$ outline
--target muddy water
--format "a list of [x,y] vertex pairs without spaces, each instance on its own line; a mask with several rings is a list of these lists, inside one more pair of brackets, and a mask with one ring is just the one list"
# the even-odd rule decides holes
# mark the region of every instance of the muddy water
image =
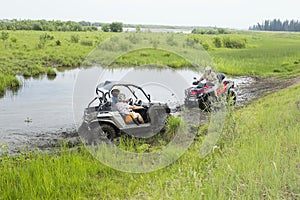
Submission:
[[[119,80],[121,79],[129,81],[135,77],[134,82],[138,84],[145,79],[146,76],[161,79],[162,74],[167,74],[166,77],[176,72],[169,69],[149,69],[145,70],[129,68],[130,69],[117,69],[105,70],[95,67],[87,69],[73,69],[62,72],[58,72],[56,78],[51,80],[46,77],[24,79],[23,77],[18,77],[24,85],[16,92],[7,91],[4,97],[0,99],[0,146],[5,146],[11,152],[17,152],[25,148],[39,147],[48,148],[59,145],[60,141],[64,141],[79,142],[76,132],[76,128],[73,113],[73,92],[75,83],[79,73],[93,74],[102,73],[98,81],[111,80]],[[167,90],[163,95],[159,92],[157,85],[145,84],[144,87],[152,96],[152,100],[162,101],[175,104],[183,103],[183,90],[190,86],[194,76],[200,76],[196,72],[188,70],[175,71],[185,80],[180,82],[173,81],[174,85],[170,88],[176,88],[178,95],[171,103],[170,100],[173,94]],[[234,78],[227,78],[235,81],[240,88],[238,92],[238,104],[251,100],[251,95],[242,89],[256,81],[252,78],[246,77],[238,77]],[[79,107],[79,115],[81,115],[81,111],[89,102],[92,96],[85,98]],[[95,88],[97,81],[91,85],[84,88],[94,94]]]
[[79,69],[62,72],[58,72],[56,78],[52,80],[47,78],[46,76],[33,79],[34,78],[24,79],[23,77],[19,77],[22,83],[22,87],[16,92],[7,91],[4,97],[0,99],[0,144],[6,144],[10,150],[16,147],[20,147],[23,148],[27,144],[31,144],[35,143],[39,145],[43,145],[37,142],[42,138],[46,143],[49,139],[58,135],[62,132],[70,132],[73,130],[72,111],[72,95],[73,85]]

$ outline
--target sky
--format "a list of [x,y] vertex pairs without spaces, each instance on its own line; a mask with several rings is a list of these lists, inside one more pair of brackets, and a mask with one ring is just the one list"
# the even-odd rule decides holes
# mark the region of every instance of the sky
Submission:
[[300,0],[204,0],[104,0],[24,0],[8,0],[2,2],[0,8],[0,19],[32,19],[63,20],[99,22],[109,23],[117,21],[126,24],[144,24],[167,25],[190,26],[214,26],[226,28],[247,29],[251,26],[266,19],[300,20]]

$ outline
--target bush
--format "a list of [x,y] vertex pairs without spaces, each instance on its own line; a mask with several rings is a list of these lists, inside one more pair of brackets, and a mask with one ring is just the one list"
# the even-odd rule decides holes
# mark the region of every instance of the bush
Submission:
[[210,34],[210,35],[214,34],[218,34],[218,31],[214,29],[210,29],[206,31],[206,34]]
[[109,32],[110,30],[110,25],[108,24],[104,24],[101,26],[101,30],[104,32]]
[[89,40],[82,40],[80,43],[81,45],[86,46],[93,46],[93,41]]
[[203,43],[201,44],[204,49],[207,50],[209,49],[209,44],[207,43]]
[[245,48],[246,46],[246,39],[237,38],[225,37],[223,39],[223,43],[224,47],[229,48],[234,48],[238,49]]
[[112,22],[109,27],[110,27],[110,31],[113,32],[122,32],[123,30],[123,23],[119,22]]
[[31,75],[33,76],[37,76],[46,72],[45,68],[41,66],[35,66],[31,67]]
[[4,75],[0,73],[0,95],[1,97],[4,93],[6,88],[13,88],[18,87],[22,84],[21,83],[16,77],[10,75],[8,76]]
[[53,40],[54,38],[55,37],[46,33],[41,35],[40,36],[40,41],[42,41]]
[[204,28],[196,29],[196,28],[192,30],[192,34],[203,34],[201,35],[206,34],[226,34],[230,33],[229,31],[223,28],[214,28],[202,29]]
[[219,37],[215,37],[213,40],[213,42],[216,48],[221,48],[222,46],[222,42],[220,38]]
[[38,48],[40,49],[44,48],[45,45],[48,40],[53,40],[54,38],[54,36],[52,36],[46,33],[45,33],[41,35],[40,34]]
[[17,38],[15,37],[11,37],[10,39],[12,43],[16,43],[17,42]]
[[206,31],[203,29],[198,29],[194,28],[191,33],[194,34],[203,34],[201,35],[205,34]]
[[56,76],[56,71],[52,68],[48,67],[50,68],[47,68],[47,76]]
[[72,35],[71,36],[71,42],[74,43],[78,43],[79,42],[79,38],[80,38],[78,34],[74,34]]
[[172,37],[168,37],[167,40],[167,44],[169,44],[171,46],[177,46],[178,44],[174,39],[173,35]]
[[56,43],[57,46],[61,46],[61,41],[59,40],[57,40]]
[[228,34],[229,33],[226,29],[222,28],[218,28],[217,30],[218,34]]
[[22,75],[25,77],[30,77],[31,75],[31,74],[28,70],[27,68],[26,70],[24,70]]

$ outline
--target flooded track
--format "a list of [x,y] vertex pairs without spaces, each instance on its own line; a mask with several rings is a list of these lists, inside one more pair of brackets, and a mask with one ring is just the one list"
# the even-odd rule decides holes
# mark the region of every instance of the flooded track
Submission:
[[[1,145],[0,154],[7,152],[11,154],[15,154],[25,150],[39,148],[37,149],[50,150],[64,143],[71,147],[80,143],[80,142],[74,122],[72,111],[72,103],[73,87],[78,70],[68,71],[59,73],[56,80],[36,80],[28,81],[24,80],[24,88],[16,94],[10,92],[0,101],[0,147]],[[237,103],[238,108],[249,104],[254,100],[269,94],[288,87],[299,82],[299,77],[288,79],[263,78],[240,76],[241,77],[226,78],[229,80],[234,80],[238,86],[237,91],[238,96]],[[200,119],[195,119],[201,124],[207,123],[209,119],[205,114],[201,114]],[[184,72],[186,80],[189,81],[194,72]],[[192,109],[188,121],[194,121],[192,112],[200,112],[196,109]]]

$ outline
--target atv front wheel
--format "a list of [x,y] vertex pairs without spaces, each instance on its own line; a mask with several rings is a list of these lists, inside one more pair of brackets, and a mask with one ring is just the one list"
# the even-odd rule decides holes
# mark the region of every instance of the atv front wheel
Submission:
[[96,126],[92,131],[98,135],[98,136],[108,138],[106,139],[113,140],[115,137],[116,139],[116,132],[115,128],[111,125],[107,124],[101,124],[100,126]]
[[211,107],[210,103],[211,104],[207,97],[205,98],[201,97],[198,101],[198,105],[200,109],[201,110],[207,112],[211,111],[210,110],[210,105]]
[[237,96],[235,92],[234,91],[230,91],[230,92],[227,98],[228,105],[232,106],[236,105]]

